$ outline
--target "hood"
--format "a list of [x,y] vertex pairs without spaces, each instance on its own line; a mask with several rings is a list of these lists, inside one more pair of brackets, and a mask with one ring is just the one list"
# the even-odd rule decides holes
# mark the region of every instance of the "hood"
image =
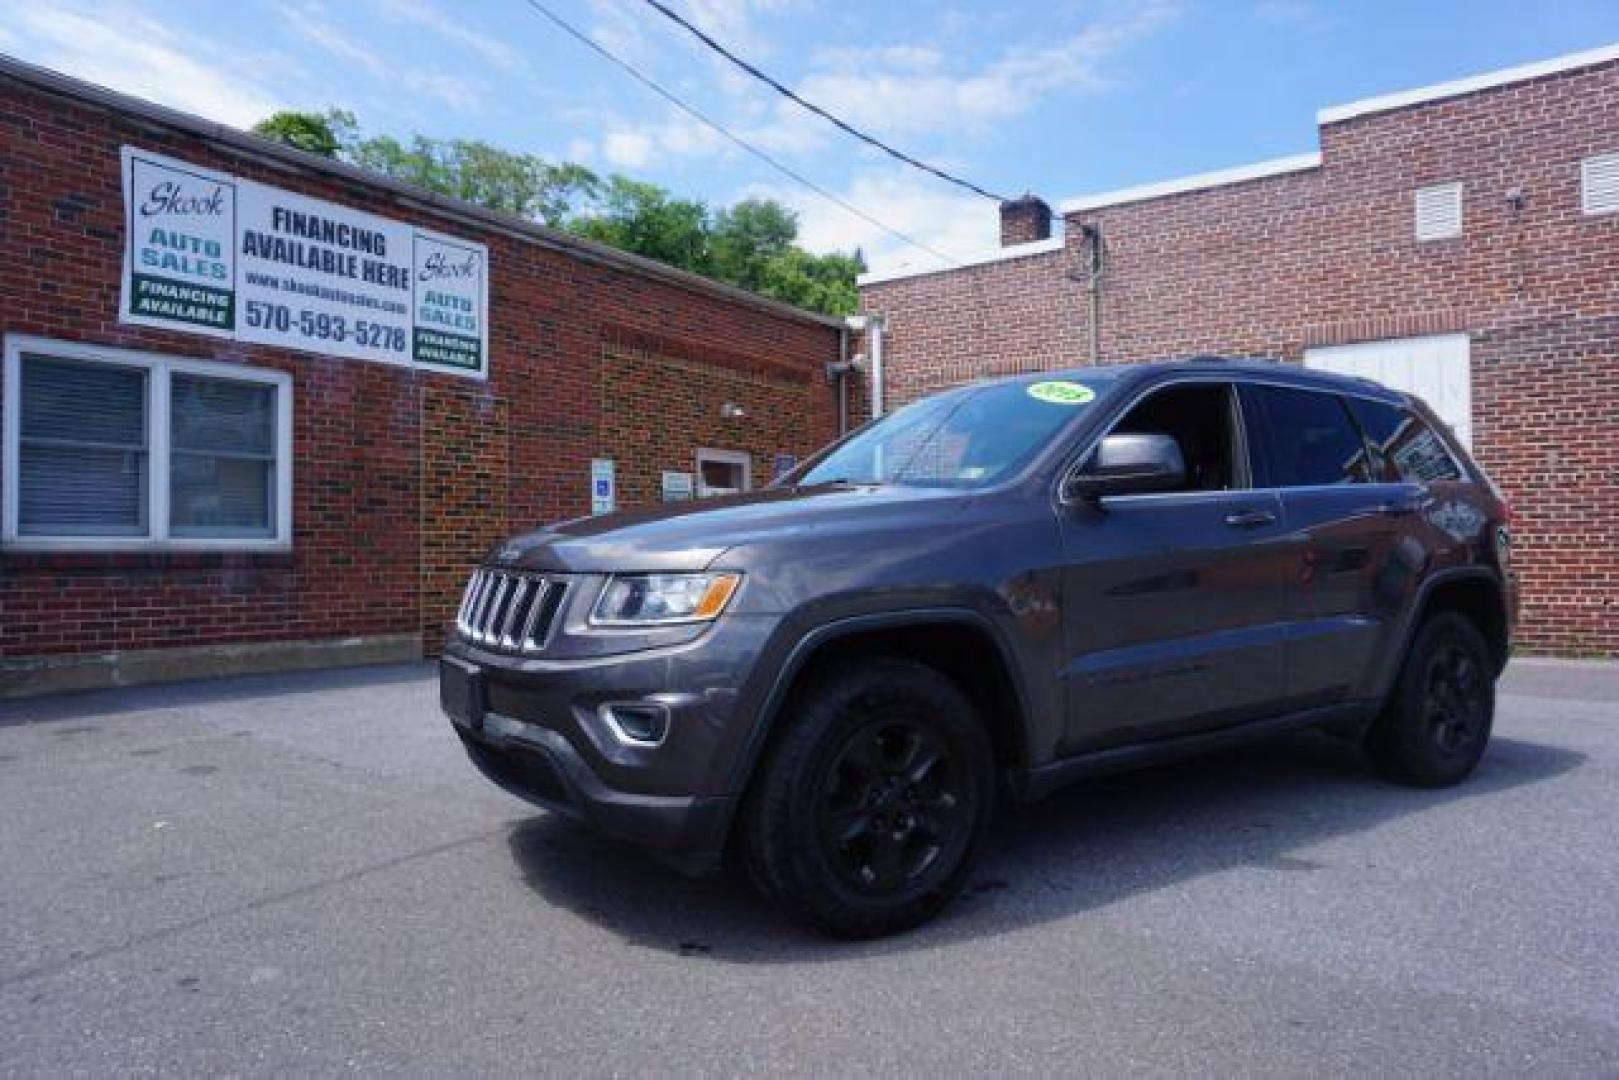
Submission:
[[827,484],[804,488],[772,488],[744,494],[660,505],[654,508],[572,519],[515,537],[493,550],[487,562],[492,565],[556,572],[613,572],[702,570],[731,547],[765,541],[789,530],[797,540],[812,539],[817,530],[843,535],[861,519],[889,517],[914,511],[922,504],[964,500],[964,493],[958,490],[891,486]]

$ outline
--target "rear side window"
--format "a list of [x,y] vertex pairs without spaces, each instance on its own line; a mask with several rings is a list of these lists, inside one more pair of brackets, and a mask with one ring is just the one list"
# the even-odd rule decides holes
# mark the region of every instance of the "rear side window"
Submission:
[[1459,467],[1439,436],[1423,418],[1405,407],[1351,397],[1350,405],[1369,442],[1377,475],[1383,480],[1419,483],[1463,479]]
[[1372,473],[1366,447],[1344,404],[1335,394],[1285,387],[1257,385],[1247,387],[1261,403],[1268,449],[1269,485],[1279,487],[1314,486],[1370,482]]

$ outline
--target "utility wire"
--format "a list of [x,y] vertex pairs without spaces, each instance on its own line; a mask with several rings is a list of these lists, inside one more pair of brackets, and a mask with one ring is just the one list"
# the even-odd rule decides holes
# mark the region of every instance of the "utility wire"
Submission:
[[646,4],[683,28],[709,48],[739,68],[805,109],[821,117],[848,134],[904,163],[985,198],[1001,203],[1008,199],[905,153],[855,127],[818,105],[805,99],[783,83],[737,55],[660,0],[643,0]]
[[957,260],[883,222],[832,192],[822,187],[726,128],[674,94],[561,17],[539,0],[526,0],[529,6],[564,32],[682,111],[713,130],[737,146],[828,201],[909,245],[932,255],[951,267],[958,265]]

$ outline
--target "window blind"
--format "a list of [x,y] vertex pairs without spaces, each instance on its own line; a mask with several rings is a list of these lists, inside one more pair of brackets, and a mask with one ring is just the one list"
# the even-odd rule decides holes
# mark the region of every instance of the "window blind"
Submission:
[[30,535],[144,535],[148,530],[148,472],[147,374],[143,369],[105,364],[89,364],[25,355],[21,362],[18,489],[18,532]]
[[170,398],[170,532],[176,536],[237,537],[266,537],[274,534],[276,394],[273,386],[179,373],[172,376]]

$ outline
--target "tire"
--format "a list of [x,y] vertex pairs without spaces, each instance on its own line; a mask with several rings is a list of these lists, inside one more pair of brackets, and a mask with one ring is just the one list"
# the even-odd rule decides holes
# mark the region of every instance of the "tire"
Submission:
[[995,785],[992,746],[970,702],[948,678],[925,665],[897,659],[879,659],[838,666],[815,681],[783,720],[785,731],[770,753],[743,809],[743,853],[751,879],[764,893],[799,920],[839,937],[870,938],[911,928],[935,916],[963,886],[991,815]]
[[1377,769],[1390,779],[1414,786],[1433,788],[1456,785],[1472,773],[1486,748],[1493,725],[1495,666],[1484,637],[1472,621],[1455,612],[1442,611],[1426,619],[1414,637],[1389,701],[1369,732],[1367,748]]

